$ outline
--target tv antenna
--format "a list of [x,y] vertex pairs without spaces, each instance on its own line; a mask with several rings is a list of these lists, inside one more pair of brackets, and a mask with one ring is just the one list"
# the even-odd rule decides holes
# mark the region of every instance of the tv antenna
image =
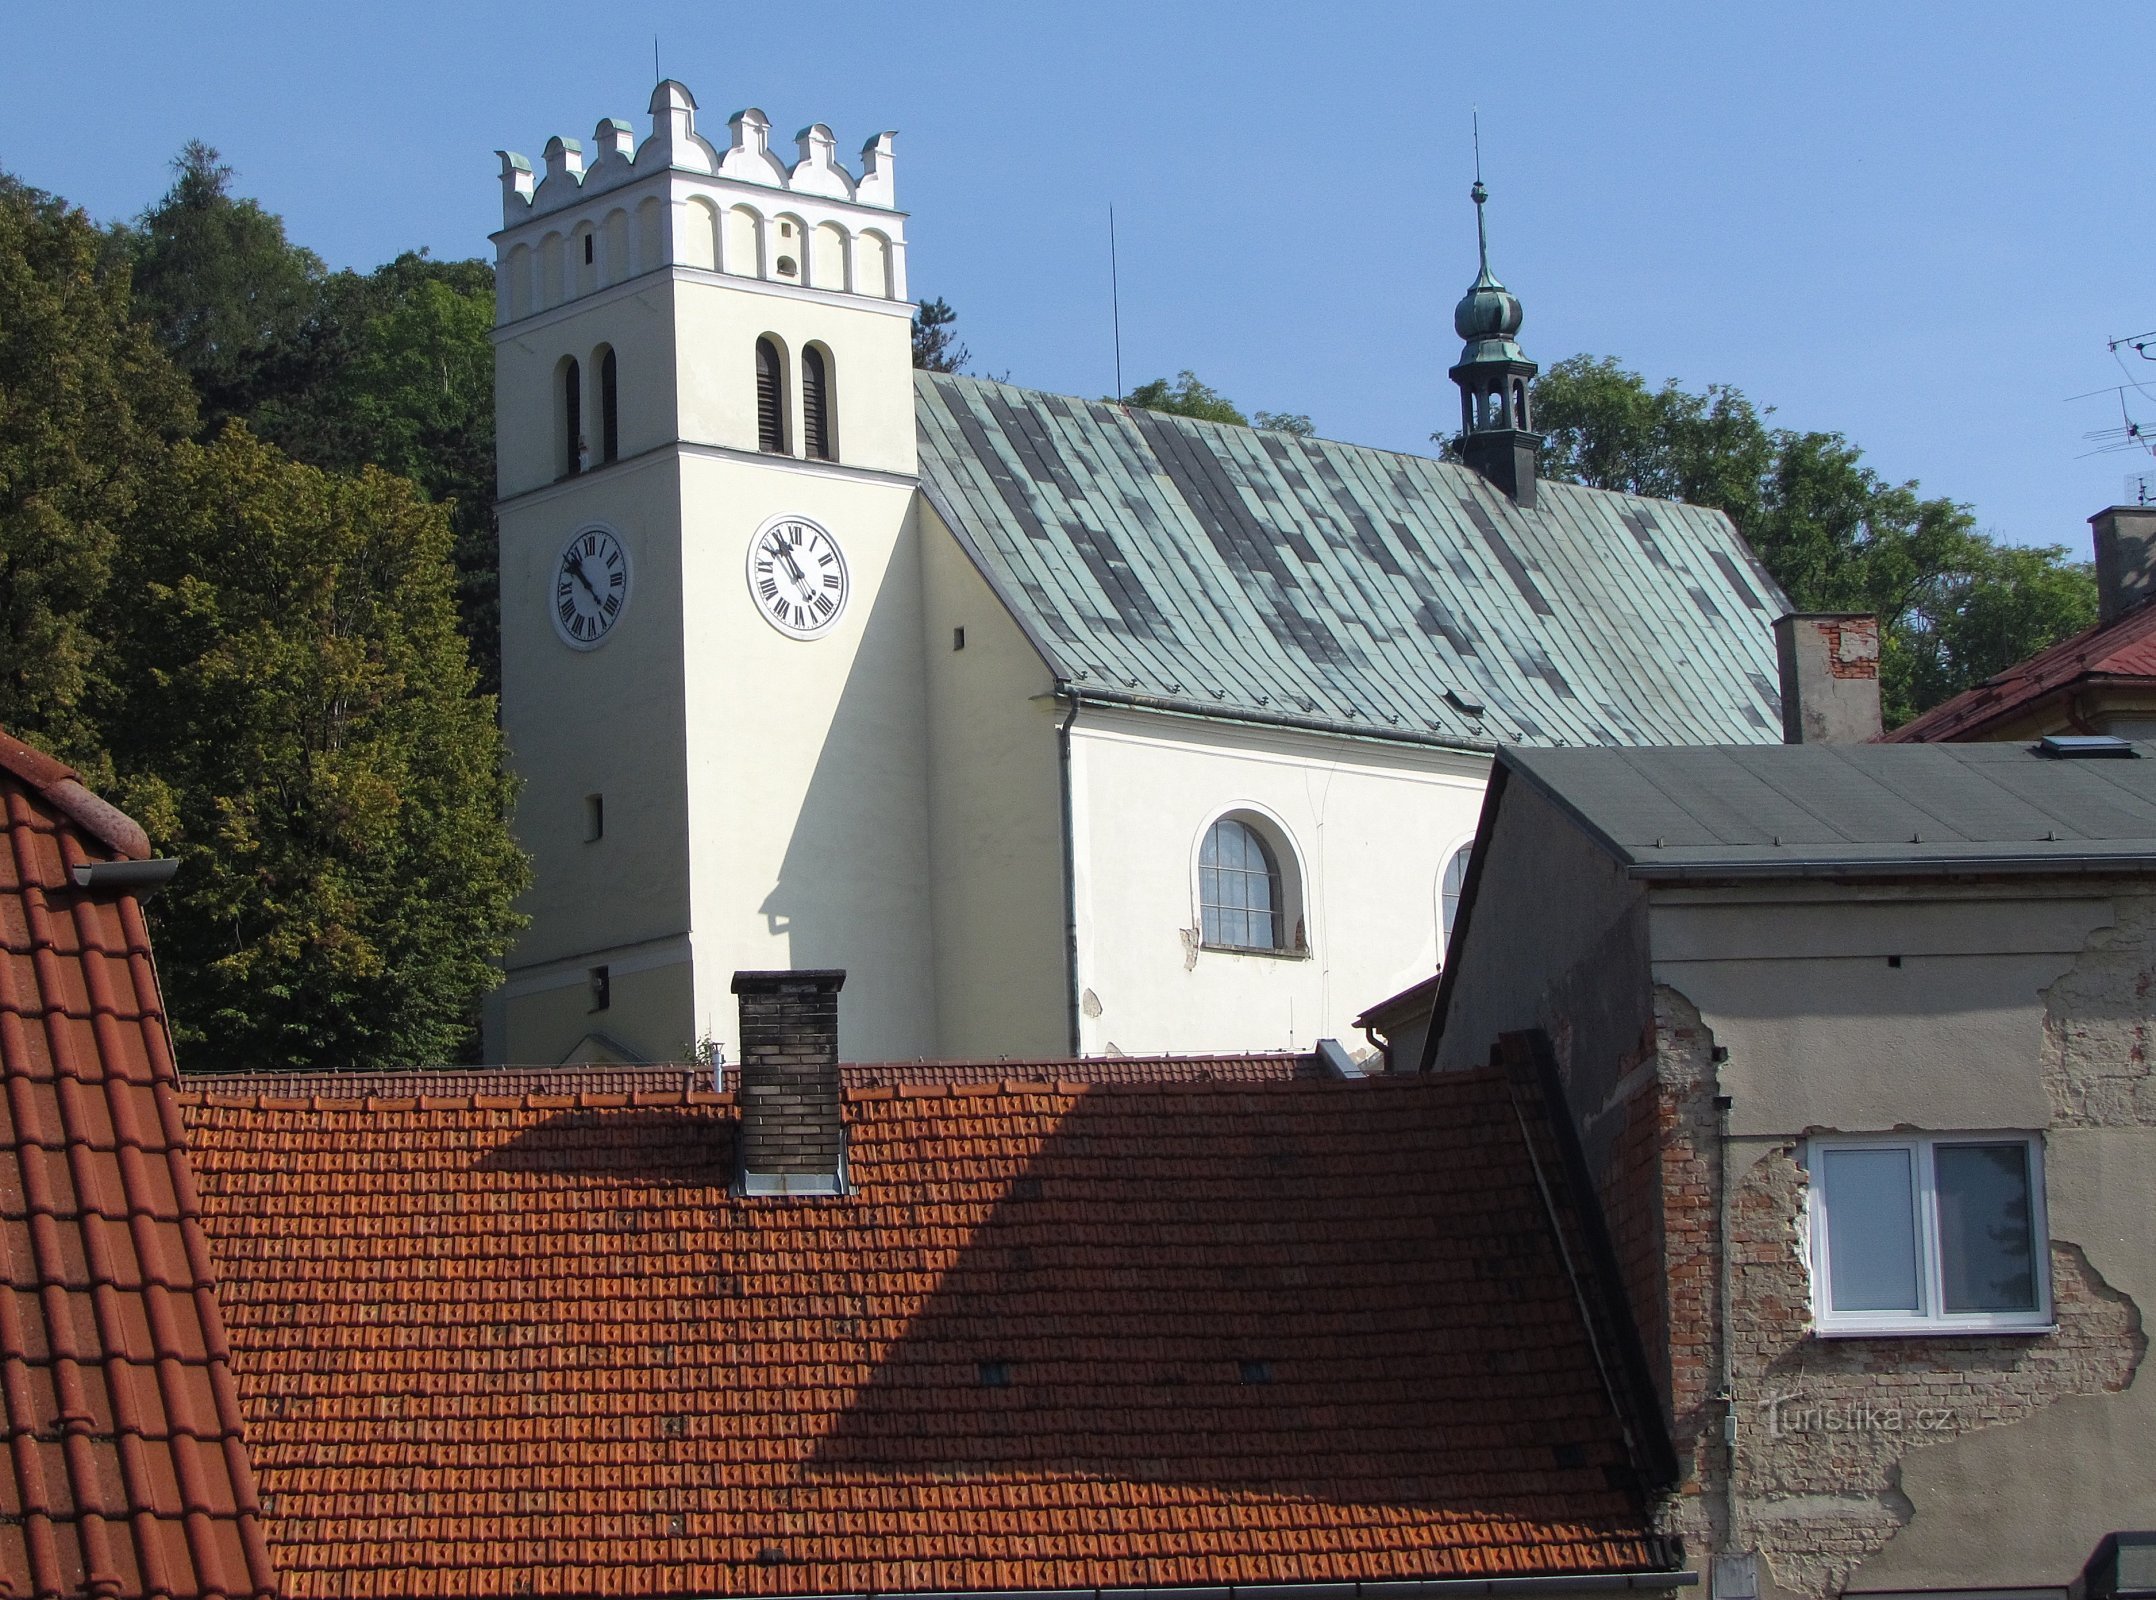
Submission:
[[1120,339],[1119,284],[1115,219],[1114,207],[1111,202],[1108,212],[1111,266],[1111,295],[1115,380],[1117,403],[1122,404],[1125,395],[1121,362]]

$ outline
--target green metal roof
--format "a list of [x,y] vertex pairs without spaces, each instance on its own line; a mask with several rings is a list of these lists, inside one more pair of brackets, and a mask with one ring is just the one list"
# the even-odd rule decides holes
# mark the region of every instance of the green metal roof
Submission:
[[916,374],[923,488],[1050,661],[1081,697],[1457,746],[1773,742],[1781,732],[1772,621],[1788,604],[1721,512],[1561,484],[1540,484],[1536,507],[1523,511],[1471,470],[1422,457],[1182,418],[945,374]]

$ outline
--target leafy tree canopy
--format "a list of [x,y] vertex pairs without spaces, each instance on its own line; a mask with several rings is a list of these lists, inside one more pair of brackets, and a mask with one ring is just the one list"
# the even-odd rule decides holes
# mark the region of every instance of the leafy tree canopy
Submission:
[[1535,380],[1532,407],[1545,436],[1539,471],[1550,478],[1708,506],[1726,511],[1799,611],[1872,611],[1882,619],[1882,706],[1891,727],[2095,621],[2094,574],[2059,547],[2006,546],[1977,529],[1970,507],[1939,497],[1923,498],[1915,484],[1889,484],[1863,464],[1860,450],[1839,434],[1778,429],[1739,390],[1717,384],[1695,394],[1668,382],[1657,391],[1612,360],[1580,356],[1556,364]]
[[1253,413],[1253,425],[1260,429],[1283,432],[1303,437],[1314,436],[1315,428],[1311,418],[1307,414],[1263,411]]
[[63,202],[0,173],[0,619],[10,646],[0,661],[0,726],[34,734],[97,781],[108,775],[86,699],[102,666],[92,615],[105,590],[120,532],[163,462],[167,441],[193,426],[194,402],[185,382],[129,314],[128,275],[86,216]]
[[956,312],[944,299],[919,301],[912,325],[913,367],[923,370],[948,373],[964,373],[970,360],[970,352],[964,344],[957,342],[955,330]]
[[210,444],[181,443],[145,494],[115,565],[106,625],[115,691],[104,722],[121,801],[184,866],[154,908],[175,1036],[197,1064],[247,1068],[405,1065],[453,1058],[518,922],[510,904],[528,875],[505,825],[511,797],[491,700],[477,696],[451,599],[448,519],[407,481],[370,468],[348,478],[299,465],[233,422]]
[[213,432],[228,417],[249,415],[268,398],[306,381],[305,358],[312,321],[319,315],[324,265],[313,252],[289,243],[281,220],[252,201],[230,195],[231,169],[209,145],[192,140],[173,161],[174,183],[119,239],[134,264],[135,310],[149,321],[159,341],[187,375],[201,399],[205,423]]
[[1190,369],[1183,369],[1172,383],[1167,378],[1155,378],[1132,389],[1121,398],[1122,404],[1219,423],[1248,426],[1250,419],[1225,396],[1202,381]]

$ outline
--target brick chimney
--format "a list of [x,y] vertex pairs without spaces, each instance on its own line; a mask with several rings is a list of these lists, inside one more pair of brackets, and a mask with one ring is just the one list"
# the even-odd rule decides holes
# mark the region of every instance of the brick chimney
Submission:
[[1785,744],[1858,743],[1878,738],[1883,728],[1878,677],[1880,658],[1879,624],[1875,616],[1859,614],[1790,614],[1775,621]]
[[2091,517],[2099,595],[2099,621],[2108,624],[2156,593],[2156,505],[2113,506]]
[[846,976],[843,971],[737,971],[731,989],[738,998],[741,1060],[737,1071],[740,1107],[739,1157],[742,1191],[749,1194],[837,1194],[845,1191],[837,1031],[837,998]]

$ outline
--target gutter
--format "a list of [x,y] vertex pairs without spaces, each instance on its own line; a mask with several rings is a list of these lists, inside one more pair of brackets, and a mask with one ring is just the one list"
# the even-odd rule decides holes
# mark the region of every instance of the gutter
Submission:
[[1493,756],[1500,741],[1420,732],[1382,724],[1347,721],[1310,714],[1262,711],[1244,707],[1228,709],[1217,703],[1108,688],[1096,688],[1068,680],[1058,683],[1056,694],[1096,705],[1130,708],[1209,721],[1295,729],[1355,738]]
[[176,875],[181,863],[175,857],[88,863],[74,866],[69,873],[74,886],[85,891],[131,893],[145,898],[169,882]]
[[1590,1573],[1574,1575],[1260,1584],[1218,1586],[977,1590],[957,1591],[862,1591],[832,1595],[797,1594],[768,1596],[765,1600],[1411,1600],[1448,1597],[1590,1593],[1662,1593],[1700,1583],[1696,1571],[1672,1570],[1646,1573]]
[[1066,964],[1067,1031],[1071,1058],[1081,1056],[1081,1012],[1076,908],[1074,798],[1071,766],[1073,729],[1080,706],[1074,698],[1058,728],[1058,751],[1064,883],[1064,941]]
[[1626,862],[1625,876],[1644,882],[1876,878],[1881,879],[2053,875],[2156,875],[2156,855],[2104,855],[2077,853],[2052,856],[2013,856],[1937,858],[1853,858],[1836,861],[1773,862],[1756,860],[1669,864]]

